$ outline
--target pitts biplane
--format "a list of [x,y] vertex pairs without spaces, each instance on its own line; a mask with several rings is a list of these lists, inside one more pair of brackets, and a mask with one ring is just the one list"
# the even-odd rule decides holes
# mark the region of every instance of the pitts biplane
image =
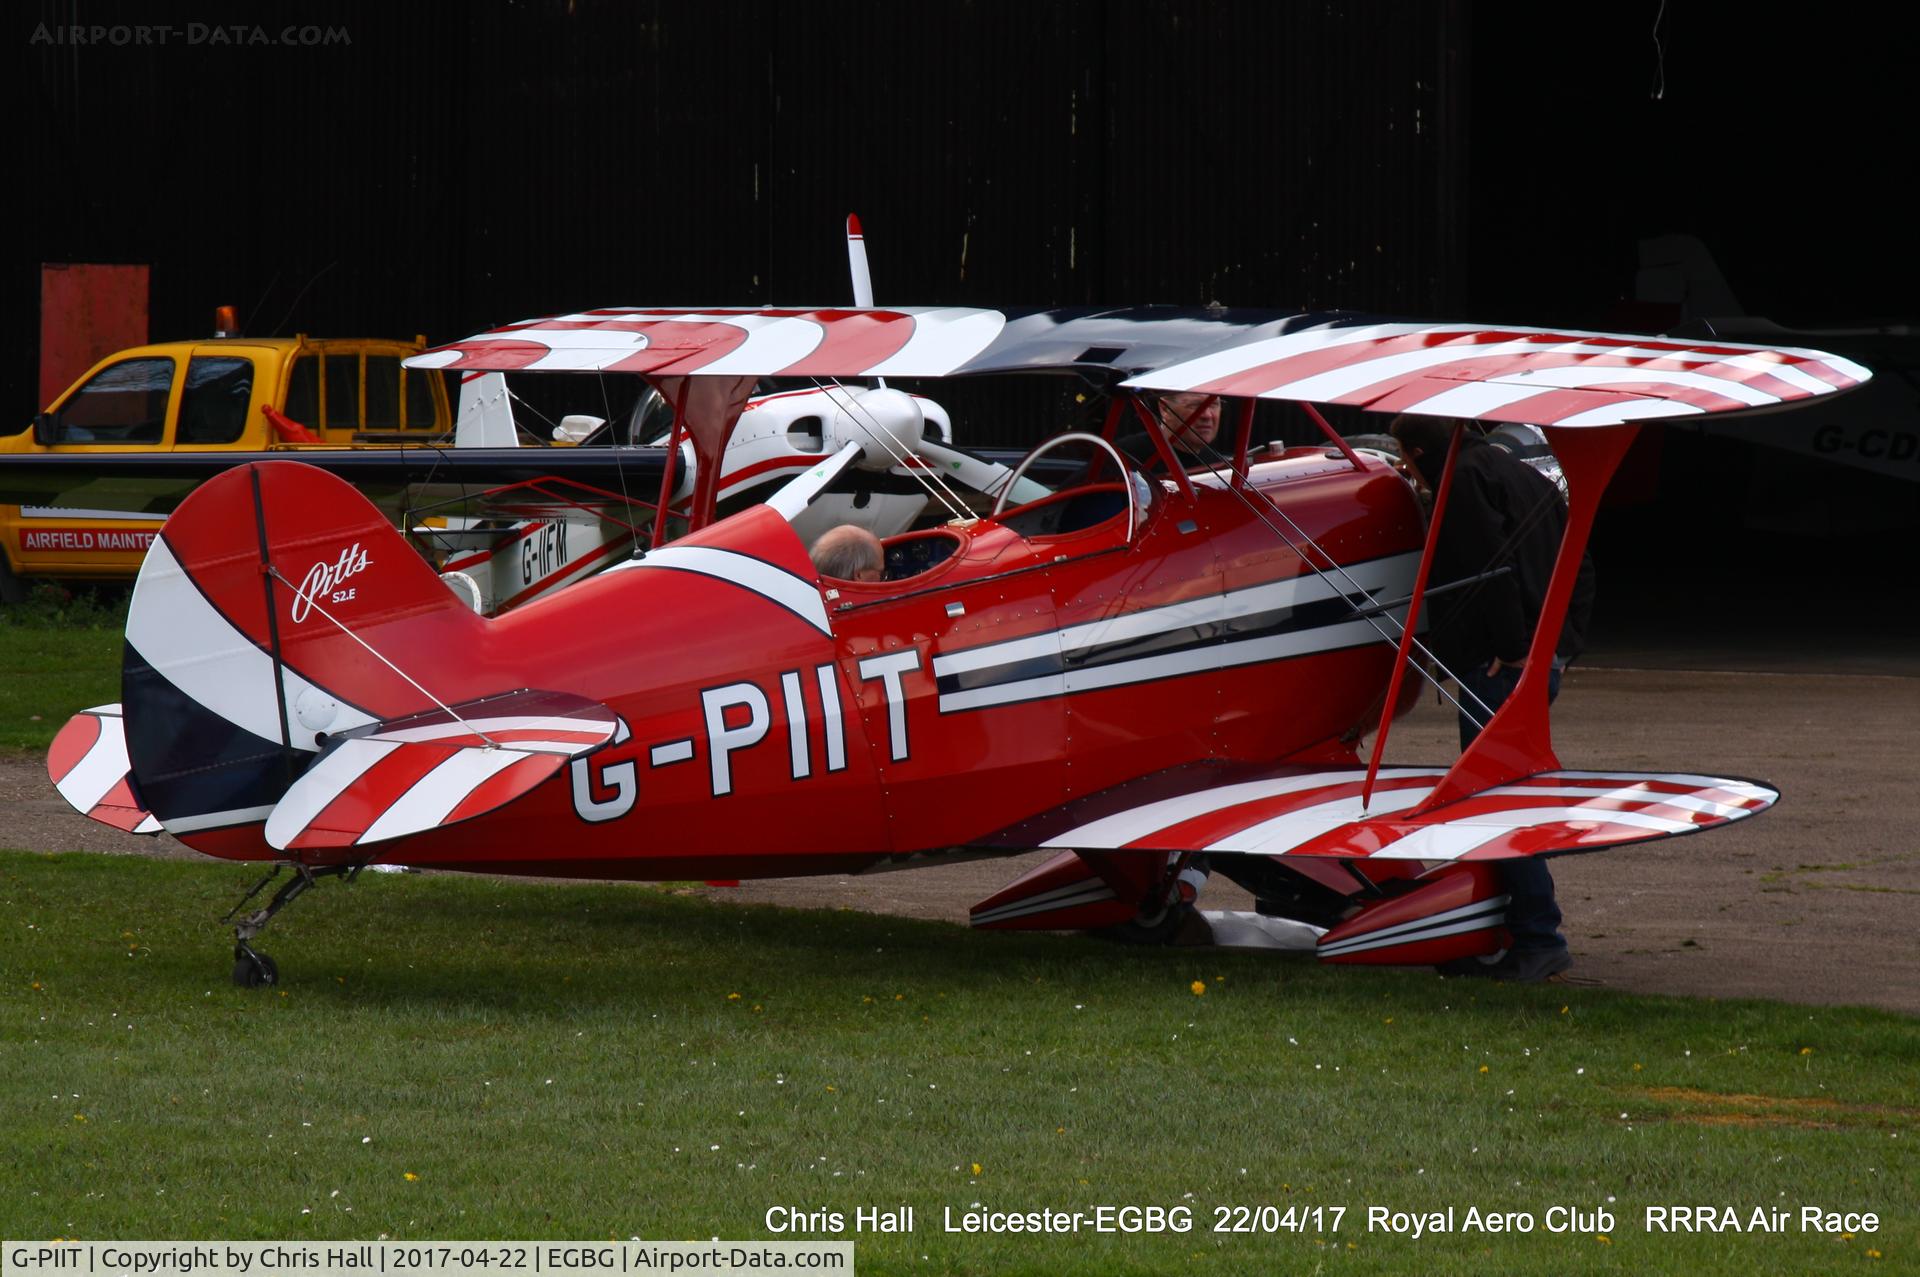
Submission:
[[[1311,922],[1316,952],[1327,962],[1427,964],[1494,952],[1503,944],[1498,859],[1585,851],[1700,831],[1756,814],[1778,798],[1765,783],[1706,775],[1566,770],[1551,745],[1544,678],[1602,490],[1642,421],[1775,408],[1864,383],[1867,370],[1816,351],[1531,329],[1169,311],[1003,313],[975,308],[599,310],[512,325],[418,356],[419,366],[479,371],[554,368],[640,372],[676,410],[664,492],[683,444],[695,467],[686,534],[497,619],[471,612],[346,482],[297,462],[256,463],[206,482],[171,517],[144,564],[129,611],[122,704],[78,715],[54,742],[49,772],[73,806],[122,827],[165,830],[207,855],[291,866],[294,875],[237,926],[236,981],[272,983],[276,968],[251,942],[272,915],[316,881],[379,861],[440,869],[612,879],[742,878],[865,871],[957,854],[1059,853],[973,909],[977,927],[1152,930],[1181,901],[1181,876],[1197,855],[1261,865],[1267,906]],[[1324,446],[1253,449],[1254,400],[1324,404],[1543,426],[1568,483],[1568,527],[1520,688],[1451,765],[1381,766],[1387,729],[1416,696],[1421,598],[1448,481],[1429,520],[1403,476],[1327,429]],[[931,466],[924,475],[946,520],[887,538],[882,581],[822,579],[793,525],[863,455],[904,456],[912,414],[884,415],[761,504],[716,519],[719,460],[758,377],[871,378],[1061,371],[1107,377],[1112,392],[1102,429],[1048,438],[970,504]],[[1229,407],[1216,449],[1170,438],[1160,395],[1218,396]]]

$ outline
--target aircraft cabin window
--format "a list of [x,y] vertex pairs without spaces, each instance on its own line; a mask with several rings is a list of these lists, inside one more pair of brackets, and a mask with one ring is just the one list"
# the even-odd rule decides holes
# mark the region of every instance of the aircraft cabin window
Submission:
[[906,534],[883,543],[885,554],[884,580],[891,582],[905,580],[930,570],[953,556],[962,544],[959,537],[943,528],[923,532]]
[[176,442],[182,444],[226,444],[238,440],[245,429],[251,400],[254,370],[251,359],[230,357],[195,357],[190,360],[179,415]]
[[69,398],[57,415],[56,443],[158,444],[162,440],[175,362],[166,358],[126,360],[103,369]]
[[1020,481],[1008,495],[1007,506],[994,516],[1002,525],[1028,539],[1079,532],[1127,516],[1130,488],[1136,529],[1154,500],[1154,487],[1123,454],[1123,472],[1116,472],[1114,456],[1095,438],[1071,433],[1041,442],[1021,464]]

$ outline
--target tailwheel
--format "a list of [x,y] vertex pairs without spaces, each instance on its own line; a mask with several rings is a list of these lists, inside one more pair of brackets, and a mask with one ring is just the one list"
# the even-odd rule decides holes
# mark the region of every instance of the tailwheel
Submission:
[[244,988],[256,988],[276,985],[279,979],[277,965],[271,957],[255,950],[245,943],[236,945],[232,981],[236,986]]
[[[251,942],[279,911],[323,877],[344,875],[350,882],[361,866],[329,866],[316,869],[294,863],[294,877],[282,885],[266,906],[247,915],[235,924],[235,944],[232,980],[236,986],[247,988],[269,987],[279,983],[278,965],[268,956],[253,949]],[[278,876],[287,865],[280,864],[253,886],[221,921],[232,922],[242,907]]]

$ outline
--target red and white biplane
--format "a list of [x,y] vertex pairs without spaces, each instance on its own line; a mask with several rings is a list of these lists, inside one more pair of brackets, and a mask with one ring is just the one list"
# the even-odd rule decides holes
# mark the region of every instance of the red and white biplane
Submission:
[[[1765,783],[1684,772],[1604,773],[1563,768],[1550,739],[1544,676],[1602,490],[1641,421],[1779,408],[1864,383],[1867,370],[1819,351],[1511,328],[1147,309],[1021,314],[951,308],[599,310],[518,324],[420,355],[419,366],[479,371],[561,368],[642,373],[676,409],[664,493],[682,447],[695,460],[686,534],[495,619],[473,613],[346,482],[298,462],[255,463],[205,482],[170,517],[140,573],[128,617],[122,704],[78,715],[54,742],[49,772],[74,807],[121,827],[166,831],[207,855],[292,866],[293,878],[238,926],[235,979],[257,985],[278,977],[251,941],[274,913],[319,878],[378,862],[483,872],[620,879],[722,879],[855,872],[960,854],[1059,853],[973,909],[978,927],[1154,930],[1183,904],[1181,875],[1197,855],[1258,863],[1268,908],[1300,918],[1324,961],[1427,964],[1496,951],[1503,944],[1498,859],[1585,851],[1700,831],[1756,814],[1778,798]],[[1523,682],[1470,749],[1449,764],[1381,767],[1379,745],[1416,693],[1418,614],[1433,532],[1412,487],[1389,463],[1345,444],[1254,450],[1249,441],[1255,399],[1331,404],[1543,427],[1566,474],[1569,522]],[[794,524],[860,458],[907,443],[880,416],[765,502],[717,519],[719,461],[757,379],[935,377],[1018,371],[1104,377],[1111,392],[1103,430],[1050,438],[969,502],[922,466],[944,520],[887,539],[885,580],[823,580]],[[1199,463],[1173,447],[1154,401],[1171,391],[1219,396],[1230,406],[1218,453]],[[1117,442],[1143,431],[1153,460],[1142,466]]]

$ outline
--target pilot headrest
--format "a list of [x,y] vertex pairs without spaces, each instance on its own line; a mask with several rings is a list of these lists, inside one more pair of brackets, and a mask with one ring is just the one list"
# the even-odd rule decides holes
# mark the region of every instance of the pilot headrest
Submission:
[[854,391],[844,397],[831,425],[836,446],[857,441],[862,447],[862,454],[855,464],[864,469],[880,471],[891,469],[904,457],[914,453],[923,436],[923,413],[914,397],[900,390],[873,388]]

